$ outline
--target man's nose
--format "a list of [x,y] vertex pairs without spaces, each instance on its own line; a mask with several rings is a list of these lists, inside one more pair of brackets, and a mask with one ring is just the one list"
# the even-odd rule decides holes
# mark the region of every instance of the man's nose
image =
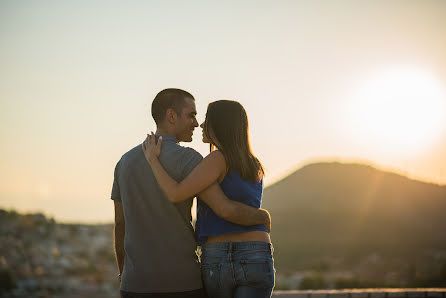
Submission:
[[198,127],[199,126],[197,121],[198,120],[194,119],[194,124],[193,122],[194,127]]

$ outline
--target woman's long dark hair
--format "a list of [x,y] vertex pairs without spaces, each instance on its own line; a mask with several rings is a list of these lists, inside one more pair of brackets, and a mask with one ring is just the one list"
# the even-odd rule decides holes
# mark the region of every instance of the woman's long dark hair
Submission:
[[208,106],[204,128],[205,133],[211,144],[211,152],[213,149],[213,145],[217,147],[223,155],[226,161],[229,175],[234,170],[238,171],[244,180],[255,182],[261,180],[264,174],[264,170],[262,165],[258,159],[252,153],[249,140],[248,129],[248,120],[246,112],[242,105],[236,101],[224,100],[220,100],[210,103]]

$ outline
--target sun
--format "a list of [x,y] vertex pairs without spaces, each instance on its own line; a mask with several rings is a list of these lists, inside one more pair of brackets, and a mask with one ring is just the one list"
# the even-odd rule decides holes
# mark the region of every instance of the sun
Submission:
[[350,112],[354,123],[359,133],[359,138],[363,141],[372,142],[389,151],[404,153],[405,152],[414,152],[429,145],[445,131],[446,125],[446,94],[439,81],[431,73],[413,68],[397,68],[376,72],[361,82],[352,99]]

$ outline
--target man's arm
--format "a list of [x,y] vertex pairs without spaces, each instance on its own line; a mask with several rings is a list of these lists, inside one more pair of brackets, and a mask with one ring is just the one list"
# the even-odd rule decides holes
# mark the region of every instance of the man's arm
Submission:
[[229,199],[223,192],[217,183],[214,183],[203,191],[199,193],[198,197],[210,207],[219,217],[236,224],[247,226],[262,224],[266,227],[269,233],[271,229],[271,220],[269,212],[265,209],[257,208],[235,201]]
[[118,269],[120,274],[122,274],[124,263],[125,252],[124,247],[125,225],[124,215],[122,206],[121,202],[114,201],[115,210],[115,214],[114,237],[114,245],[115,253]]

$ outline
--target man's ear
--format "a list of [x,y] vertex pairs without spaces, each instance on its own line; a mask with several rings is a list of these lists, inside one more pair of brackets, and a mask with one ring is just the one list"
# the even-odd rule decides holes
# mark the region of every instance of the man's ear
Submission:
[[178,116],[176,112],[173,109],[169,108],[168,110],[167,108],[166,115],[166,119],[169,124],[175,124]]

